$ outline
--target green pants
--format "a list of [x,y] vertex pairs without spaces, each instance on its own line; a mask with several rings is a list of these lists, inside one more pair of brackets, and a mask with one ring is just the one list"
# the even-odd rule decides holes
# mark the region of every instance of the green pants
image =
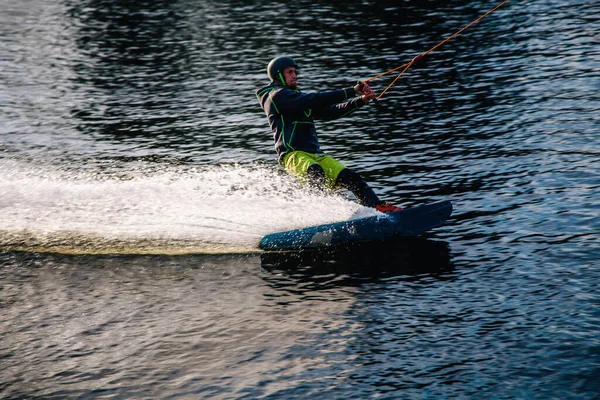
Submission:
[[320,165],[324,170],[326,179],[326,183],[329,187],[334,188],[339,174],[342,170],[346,169],[346,166],[337,160],[330,156],[322,154],[314,154],[301,151],[294,151],[283,156],[282,164],[290,174],[298,177],[301,181],[305,181],[308,168],[314,164]]

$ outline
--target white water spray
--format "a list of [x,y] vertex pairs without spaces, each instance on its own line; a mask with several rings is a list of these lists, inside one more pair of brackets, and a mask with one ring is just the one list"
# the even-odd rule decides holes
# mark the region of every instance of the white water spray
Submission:
[[2,212],[0,223],[0,249],[89,253],[156,253],[160,254],[258,252],[258,243],[264,234],[343,220],[353,217],[371,215],[375,213],[340,196],[327,196],[308,193],[300,188],[295,180],[284,174],[278,174],[272,168],[230,165],[204,168],[179,166],[171,166],[157,169],[156,164],[147,164],[133,170],[108,173],[98,168],[84,171],[66,171],[50,167],[0,159],[0,208]]

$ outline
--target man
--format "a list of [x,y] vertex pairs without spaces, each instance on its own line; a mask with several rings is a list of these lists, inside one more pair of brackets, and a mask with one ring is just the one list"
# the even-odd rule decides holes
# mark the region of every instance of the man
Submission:
[[362,205],[374,208],[381,212],[397,211],[402,209],[380,200],[369,185],[357,173],[346,167],[339,161],[321,151],[315,126],[314,119],[336,119],[347,115],[376,97],[367,83],[360,83],[353,87],[316,93],[303,93],[297,89],[297,64],[291,57],[282,56],[273,58],[266,69],[271,83],[257,91],[256,95],[266,115],[272,131],[280,163],[291,174],[299,177],[302,181],[319,188],[326,187],[332,188],[343,187],[351,191]]

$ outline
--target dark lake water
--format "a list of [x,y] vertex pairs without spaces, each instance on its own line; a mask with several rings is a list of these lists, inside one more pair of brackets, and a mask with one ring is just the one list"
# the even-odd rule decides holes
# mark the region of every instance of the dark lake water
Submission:
[[[0,398],[150,398],[397,399],[402,398],[595,399],[600,393],[600,1],[512,1],[430,54],[424,67],[409,69],[381,100],[381,108],[370,105],[344,119],[318,124],[322,148],[362,174],[383,198],[405,207],[451,199],[456,210],[447,224],[421,238],[312,253],[264,254],[256,248],[266,233],[346,219],[353,215],[373,213],[340,194],[329,196],[306,193],[278,167],[267,123],[253,92],[267,82],[266,65],[275,55],[290,54],[300,63],[299,86],[306,92],[345,87],[404,63],[432,47],[499,3],[484,1],[353,1],[338,2],[37,0],[0,2]],[[394,75],[371,82],[379,94]]]

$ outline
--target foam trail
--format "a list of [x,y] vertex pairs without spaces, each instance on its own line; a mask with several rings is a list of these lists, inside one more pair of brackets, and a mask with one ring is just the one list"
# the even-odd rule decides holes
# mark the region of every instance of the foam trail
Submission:
[[170,166],[159,169],[154,165],[148,164],[134,170],[123,170],[107,173],[100,169],[88,171],[69,171],[7,160],[0,160],[0,207],[2,214],[0,225],[0,249],[9,249],[82,253],[221,253],[258,251],[258,243],[261,237],[268,233],[343,220],[356,215],[370,215],[371,211],[341,197],[309,194],[299,189],[297,183],[286,175],[274,173],[272,168],[230,165],[207,168],[193,168],[182,166]]

